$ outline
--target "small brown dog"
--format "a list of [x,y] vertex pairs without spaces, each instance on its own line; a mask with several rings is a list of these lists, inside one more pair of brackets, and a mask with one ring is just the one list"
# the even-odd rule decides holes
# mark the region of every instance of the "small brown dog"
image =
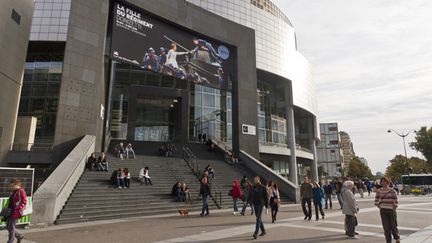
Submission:
[[185,208],[181,209],[178,210],[178,211],[180,215],[184,217],[188,217],[189,209]]

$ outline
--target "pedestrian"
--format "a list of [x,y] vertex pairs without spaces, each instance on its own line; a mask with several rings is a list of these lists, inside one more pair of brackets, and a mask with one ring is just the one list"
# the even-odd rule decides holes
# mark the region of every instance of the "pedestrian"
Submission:
[[[304,214],[305,215],[304,220],[309,219],[307,220],[311,220],[312,213],[311,212],[311,200],[313,196],[312,186],[309,181],[309,178],[306,176],[304,176],[302,186],[301,184],[300,193],[301,201],[302,205],[302,209]],[[308,205],[308,209],[306,209],[306,204]]]
[[368,192],[368,195],[369,197],[372,190],[372,183],[368,180],[365,181],[366,188]]
[[320,212],[323,220],[325,215],[324,214],[322,206],[322,201],[324,197],[323,191],[317,182],[313,182],[313,200],[315,209],[316,217],[317,222],[319,219],[319,214],[318,209]]
[[356,235],[355,228],[358,224],[357,220],[357,216],[358,210],[357,203],[353,193],[354,183],[353,181],[345,181],[344,183],[344,187],[342,191],[343,197],[343,207],[342,211],[345,216],[345,225],[346,235],[351,239],[358,239],[358,236]]
[[136,158],[135,153],[132,147],[132,145],[130,142],[126,147],[125,152],[126,150],[126,158],[130,158],[130,157],[134,159]]
[[200,132],[198,135],[198,139],[199,143],[202,143],[202,135]]
[[340,207],[341,210],[343,207],[342,192],[341,194],[342,190],[342,184],[339,180],[339,179],[335,177],[334,180],[334,186],[336,194]]
[[256,219],[255,231],[252,238],[257,239],[258,231],[261,230],[261,232],[260,236],[264,236],[266,233],[262,219],[262,215],[264,206],[268,209],[268,200],[267,191],[264,185],[261,184],[261,180],[259,176],[255,176],[257,177],[254,177],[254,184],[250,192],[249,199],[252,203],[254,208]]
[[207,140],[207,135],[205,132],[202,136],[203,142],[205,144]]
[[247,176],[245,174],[240,182],[240,185],[241,189],[245,189],[246,183],[248,180]]
[[392,184],[388,178],[383,177],[380,181],[382,187],[376,191],[375,201],[375,205],[380,209],[380,214],[386,240],[387,243],[392,242],[391,235],[395,239],[396,243],[400,243],[400,238],[397,226],[397,216],[396,209],[398,205],[398,198],[394,189],[390,185]]
[[255,214],[254,213],[254,210],[252,202],[249,200],[250,198],[249,196],[251,192],[252,186],[250,181],[248,180],[246,180],[244,189],[243,190],[243,205],[242,210],[240,214],[243,215],[245,214],[246,209],[249,204],[251,208],[251,215]]
[[271,209],[272,221],[273,224],[276,221],[277,217],[278,210],[281,202],[277,183],[274,181],[272,181],[271,188],[270,200],[269,200]]
[[[201,196],[203,204],[202,209],[200,216],[205,216],[209,215],[208,199],[211,194],[211,188],[209,184],[208,178],[208,174],[206,173],[204,173],[204,177],[201,179],[199,196]],[[204,213],[205,211],[205,215]]]
[[241,189],[237,180],[234,180],[232,185],[231,193],[233,201],[233,214],[235,215],[239,213],[238,209],[238,205],[237,204],[238,200],[242,197],[242,193]]
[[124,183],[124,173],[122,168],[118,168],[116,175],[116,187],[117,185],[119,189],[125,188]]
[[326,180],[324,187],[325,201],[325,209],[328,209],[328,204],[330,207],[331,210],[332,208],[332,200],[333,186]]
[[153,185],[150,179],[149,172],[149,167],[145,166],[142,170],[143,170],[143,175],[144,181],[146,185]]
[[361,179],[358,179],[357,184],[356,182],[356,186],[358,190],[361,197],[362,198],[364,198],[364,184]]
[[117,152],[118,157],[122,160],[123,160],[125,155],[125,150],[124,145],[121,141],[116,147],[115,149]]
[[129,189],[130,187],[130,180],[131,176],[129,171],[128,168],[124,168],[123,172],[124,174],[124,187]]
[[10,214],[4,220],[6,220],[6,228],[8,232],[8,239],[7,243],[13,243],[16,237],[18,243],[20,243],[24,237],[24,235],[20,233],[16,230],[16,224],[19,219],[23,216],[23,211],[27,204],[27,196],[24,189],[22,187],[21,182],[17,179],[12,179],[9,185],[11,190],[12,190],[12,194],[10,195],[7,208],[11,209],[10,210]]
[[92,153],[88,159],[87,161],[86,168],[90,170],[90,171],[94,168],[95,168],[97,161],[95,153]]

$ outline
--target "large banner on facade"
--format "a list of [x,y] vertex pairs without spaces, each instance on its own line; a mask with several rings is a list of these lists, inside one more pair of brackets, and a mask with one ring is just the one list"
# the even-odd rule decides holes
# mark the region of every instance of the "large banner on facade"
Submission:
[[145,12],[123,3],[115,2],[114,9],[112,31],[111,57],[118,61],[133,64],[147,70],[184,79],[197,84],[205,85],[221,89],[231,89],[232,83],[236,78],[236,48],[227,44],[193,32],[159,19],[150,15]]

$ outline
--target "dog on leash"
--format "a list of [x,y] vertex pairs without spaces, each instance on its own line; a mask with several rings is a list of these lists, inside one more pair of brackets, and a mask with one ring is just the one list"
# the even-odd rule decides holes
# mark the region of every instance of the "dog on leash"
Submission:
[[189,210],[190,209],[184,208],[183,209],[179,209],[178,211],[180,215],[184,217],[188,217],[189,215],[188,216]]

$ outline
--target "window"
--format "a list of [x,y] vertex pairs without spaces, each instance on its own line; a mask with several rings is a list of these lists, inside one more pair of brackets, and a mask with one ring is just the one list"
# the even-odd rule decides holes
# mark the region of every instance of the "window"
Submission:
[[336,140],[331,140],[329,143],[332,145],[337,145],[340,143]]
[[20,25],[21,17],[21,15],[14,9],[12,9],[12,11],[11,18],[19,25]]

